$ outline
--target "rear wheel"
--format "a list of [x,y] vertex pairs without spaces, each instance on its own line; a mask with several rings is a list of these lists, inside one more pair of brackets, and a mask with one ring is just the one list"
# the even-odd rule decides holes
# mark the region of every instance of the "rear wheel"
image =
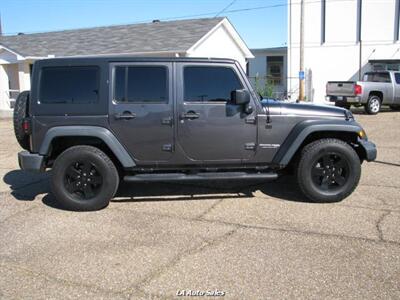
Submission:
[[30,151],[29,136],[25,132],[23,128],[23,123],[24,119],[28,116],[28,111],[29,99],[30,91],[22,91],[18,96],[15,103],[13,116],[14,132],[17,140],[21,147],[26,150]]
[[311,143],[305,147],[302,151],[299,162],[297,172],[298,183],[303,193],[311,200],[315,202],[336,202],[345,198],[353,192],[359,182],[361,171],[361,164],[358,156],[351,146],[341,140],[335,139],[322,139]]
[[107,206],[117,190],[119,182],[119,177],[117,169],[109,157],[103,152],[96,147],[88,146],[76,146],[69,148],[59,155],[53,166],[51,183],[53,193],[62,207],[71,210],[88,211],[101,209]]
[[379,96],[375,95],[371,95],[365,105],[365,110],[367,114],[375,115],[376,114],[380,111],[381,105],[381,99]]

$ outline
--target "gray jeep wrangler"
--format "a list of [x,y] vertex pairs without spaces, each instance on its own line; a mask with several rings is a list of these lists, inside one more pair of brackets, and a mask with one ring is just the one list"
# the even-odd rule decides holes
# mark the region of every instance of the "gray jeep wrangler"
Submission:
[[31,91],[21,93],[16,103],[14,118],[15,133],[20,145],[26,150],[18,154],[20,168],[36,172],[52,168],[51,186],[55,197],[65,208],[75,210],[96,210],[105,207],[116,193],[120,180],[131,182],[205,180],[261,179],[266,181],[275,179],[289,169],[294,170],[301,189],[310,200],[321,202],[339,201],[351,194],[359,182],[362,162],[374,160],[377,152],[374,144],[368,141],[366,134],[348,110],[335,107],[285,103],[261,99],[255,92],[242,69],[235,60],[188,58],[87,57],[38,60],[34,65]]

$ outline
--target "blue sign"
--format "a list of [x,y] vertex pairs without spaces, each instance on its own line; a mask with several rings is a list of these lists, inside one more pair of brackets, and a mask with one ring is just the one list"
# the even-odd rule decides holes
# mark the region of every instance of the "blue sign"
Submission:
[[300,80],[304,80],[305,79],[305,75],[304,71],[299,71],[299,78]]

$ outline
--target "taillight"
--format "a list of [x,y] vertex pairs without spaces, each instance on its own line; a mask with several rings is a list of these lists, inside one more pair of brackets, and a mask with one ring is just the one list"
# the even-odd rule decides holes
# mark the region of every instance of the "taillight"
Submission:
[[362,94],[362,86],[360,85],[355,85],[354,91],[355,95],[359,95]]
[[22,129],[24,130],[25,134],[30,134],[31,129],[30,120],[28,119],[24,119],[22,125]]

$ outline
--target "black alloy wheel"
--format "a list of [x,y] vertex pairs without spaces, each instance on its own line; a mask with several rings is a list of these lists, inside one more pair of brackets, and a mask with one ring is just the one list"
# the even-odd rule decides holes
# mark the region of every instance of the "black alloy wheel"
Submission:
[[102,151],[96,147],[83,145],[81,146],[74,146],[67,149],[58,156],[53,165],[51,180],[52,191],[57,201],[61,207],[70,210],[87,211],[98,210],[107,206],[116,193],[119,183],[119,176],[118,171],[111,159]]
[[312,174],[312,180],[316,187],[324,191],[333,190],[337,190],[344,186],[348,179],[349,175],[349,165],[345,158],[339,153],[334,153],[326,153],[324,154],[316,160],[311,170]]
[[90,199],[98,195],[101,189],[103,182],[103,178],[96,168],[96,165],[91,162],[88,161],[84,162],[76,162],[71,164],[66,170],[64,181],[65,187],[68,192],[72,195],[74,195],[82,199]]
[[313,142],[307,145],[302,149],[297,167],[297,180],[300,188],[306,197],[315,202],[321,202],[326,203],[339,201],[345,198],[352,193],[357,186],[361,175],[361,162],[360,158],[354,149],[346,142],[338,139],[330,138],[325,138]]

